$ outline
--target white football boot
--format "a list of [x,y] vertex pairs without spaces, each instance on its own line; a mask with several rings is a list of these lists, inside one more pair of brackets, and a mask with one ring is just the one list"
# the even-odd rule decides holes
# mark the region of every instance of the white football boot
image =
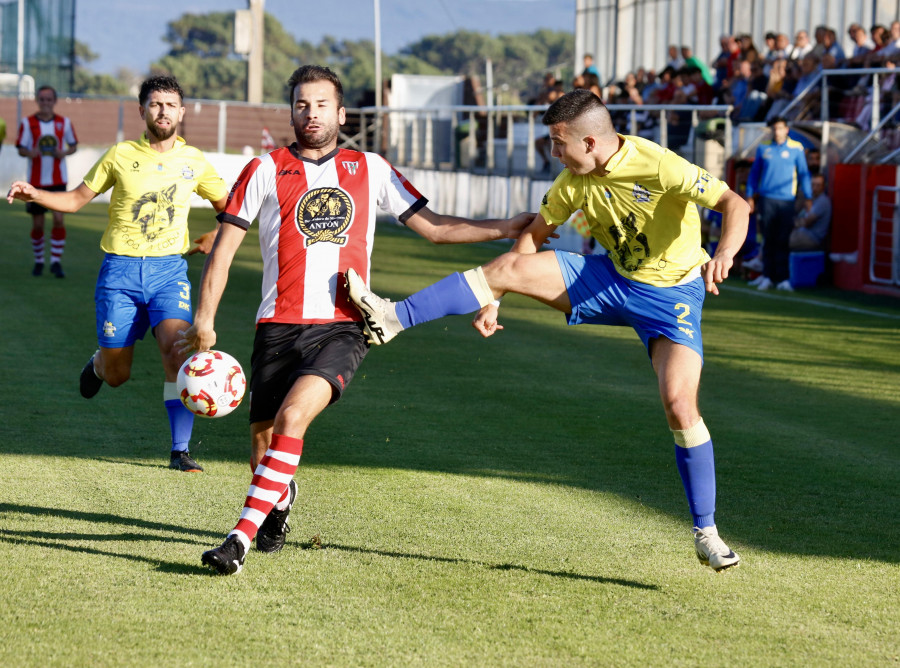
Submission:
[[703,528],[693,527],[693,533],[697,556],[701,563],[709,566],[718,572],[731,567],[736,566],[740,563],[740,557],[727,546],[718,535],[717,529],[715,525]]
[[363,317],[365,331],[370,344],[375,345],[380,345],[389,341],[404,329],[396,315],[396,305],[389,300],[379,297],[370,290],[356,271],[351,268],[346,271],[346,285],[348,289],[350,298]]

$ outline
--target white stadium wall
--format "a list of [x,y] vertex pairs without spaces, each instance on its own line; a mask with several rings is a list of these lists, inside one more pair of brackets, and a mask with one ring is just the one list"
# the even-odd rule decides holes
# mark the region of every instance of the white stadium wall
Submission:
[[825,25],[835,29],[840,44],[847,53],[852,47],[846,28],[853,22],[859,23],[868,30],[874,22],[887,25],[900,17],[900,2],[896,0],[576,0],[575,34],[576,42],[575,70],[581,72],[583,54],[591,53],[604,81],[621,79],[627,72],[643,67],[659,71],[667,60],[667,48],[671,44],[692,46],[695,57],[710,64],[720,51],[719,39],[722,34],[750,33],[759,52],[766,53],[764,36],[768,31],[787,33],[792,43],[796,31],[807,30],[812,41],[815,26]]

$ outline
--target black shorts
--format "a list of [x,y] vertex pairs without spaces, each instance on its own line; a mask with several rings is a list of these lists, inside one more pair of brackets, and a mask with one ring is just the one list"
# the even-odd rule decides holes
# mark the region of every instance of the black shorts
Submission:
[[[32,215],[39,215],[45,213],[48,209],[33,202],[26,202],[26,212]],[[40,188],[49,192],[62,192],[66,191],[66,184],[59,185],[53,185]]]
[[335,323],[309,325],[264,323],[257,327],[251,361],[250,396],[250,423],[274,419],[284,399],[298,378],[305,375],[319,376],[329,382],[333,389],[331,403],[337,401],[352,378],[369,349],[361,322],[339,322]]

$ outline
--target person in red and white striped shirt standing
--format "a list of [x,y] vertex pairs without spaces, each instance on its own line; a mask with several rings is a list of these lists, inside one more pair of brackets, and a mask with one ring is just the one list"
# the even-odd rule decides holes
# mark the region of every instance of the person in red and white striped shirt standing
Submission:
[[[37,113],[22,119],[16,143],[19,155],[29,158],[28,175],[27,179],[30,184],[44,190],[65,192],[67,184],[66,156],[73,154],[77,149],[77,138],[70,120],[55,113],[57,94],[53,87],[43,86],[36,92],[36,100],[39,109]],[[33,223],[31,236],[34,259],[33,276],[41,276],[44,268],[44,233],[46,208],[30,201],[25,208],[32,215]],[[51,272],[58,278],[64,278],[61,259],[65,245],[66,233],[63,213],[52,211],[53,223],[51,234]]]
[[263,259],[262,300],[258,312],[250,379],[251,465],[255,471],[240,519],[221,546],[203,553],[202,562],[223,575],[239,572],[253,538],[261,552],[276,552],[284,546],[289,511],[298,491],[293,478],[299,464],[305,432],[315,417],[342,394],[368,350],[360,314],[349,300],[342,276],[351,268],[368,279],[377,207],[391,214],[412,230],[434,243],[460,243],[514,238],[535,216],[523,213],[511,219],[478,221],[436,214],[428,209],[426,199],[395,169],[378,154],[338,148],[339,128],[345,121],[342,84],[329,68],[309,65],[298,68],[288,82],[296,143],[251,160],[235,182],[224,211],[217,217],[222,224],[204,269],[194,323],[179,342],[182,352],[210,349],[215,343],[214,319],[234,256],[253,220],[258,219],[260,246]]

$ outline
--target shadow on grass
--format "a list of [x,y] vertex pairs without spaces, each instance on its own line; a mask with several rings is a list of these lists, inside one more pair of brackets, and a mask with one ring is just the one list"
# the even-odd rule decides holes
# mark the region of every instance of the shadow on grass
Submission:
[[[50,517],[88,522],[94,524],[112,524],[164,532],[180,533],[205,538],[221,539],[221,534],[176,525],[153,522],[145,520],[104,513],[87,512],[58,508],[22,505],[7,503],[0,503],[0,513],[13,513],[33,515],[37,517]],[[127,533],[106,535],[85,533],[81,534],[76,533],[46,534],[42,532],[23,532],[22,535],[46,538],[58,536],[62,539],[85,540],[146,540],[150,539],[164,541],[194,542],[186,540],[146,534]],[[6,535],[12,532],[0,530]]]
[[575,580],[595,582],[602,584],[610,584],[639,589],[657,591],[661,590],[658,586],[624,579],[582,574],[566,571],[554,571],[542,569],[536,569],[525,566],[513,564],[490,564],[478,561],[460,558],[436,556],[349,546],[333,543],[321,543],[317,537],[300,545],[300,548],[305,550],[332,549],[351,553],[376,555],[390,558],[411,559],[432,562],[481,566],[489,570],[510,571],[519,571],[527,573]]

